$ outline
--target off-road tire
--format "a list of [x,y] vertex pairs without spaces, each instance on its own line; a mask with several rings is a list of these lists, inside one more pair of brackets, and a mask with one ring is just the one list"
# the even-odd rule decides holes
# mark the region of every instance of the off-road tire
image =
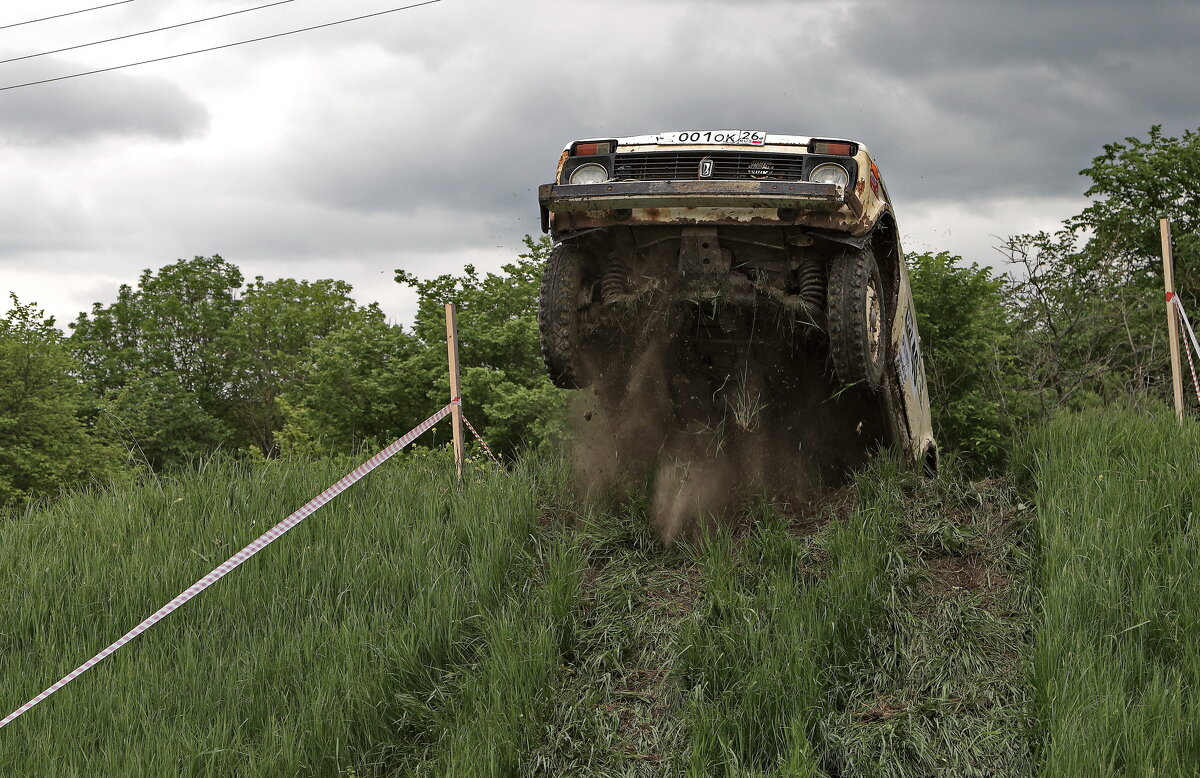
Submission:
[[879,269],[870,249],[848,249],[830,261],[826,307],[830,350],[835,372],[841,382],[848,385],[859,384],[876,391],[882,385],[890,324]]
[[583,272],[584,254],[579,248],[566,244],[558,244],[552,250],[544,266],[538,302],[538,319],[542,356],[550,377],[555,386],[564,389],[582,389],[589,384],[580,365],[579,303]]

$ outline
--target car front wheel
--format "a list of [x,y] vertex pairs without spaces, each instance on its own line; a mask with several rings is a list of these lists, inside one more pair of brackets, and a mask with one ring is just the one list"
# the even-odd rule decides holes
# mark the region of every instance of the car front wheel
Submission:
[[538,318],[542,356],[554,386],[565,389],[584,389],[590,383],[585,377],[580,362],[580,337],[579,318],[584,256],[581,250],[568,244],[559,244],[553,248],[544,266],[538,302]]
[[835,371],[840,381],[846,384],[861,384],[875,391],[882,385],[886,349],[887,327],[886,304],[879,269],[870,249],[847,249],[830,263],[826,308],[831,355]]

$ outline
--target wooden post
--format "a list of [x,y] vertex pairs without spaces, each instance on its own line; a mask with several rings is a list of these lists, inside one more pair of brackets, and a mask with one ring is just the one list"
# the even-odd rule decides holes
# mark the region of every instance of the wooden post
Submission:
[[1172,300],[1175,290],[1172,243],[1169,218],[1160,218],[1160,228],[1165,288],[1167,304],[1168,333],[1170,348],[1174,401],[1177,419],[1182,423],[1184,414],[1183,405],[1183,386],[1181,366],[1178,313]]
[[451,400],[460,400],[452,408],[451,413],[453,433],[453,445],[457,476],[461,481],[464,459],[464,446],[462,418],[457,322],[455,304],[445,303],[447,335],[449,374]]

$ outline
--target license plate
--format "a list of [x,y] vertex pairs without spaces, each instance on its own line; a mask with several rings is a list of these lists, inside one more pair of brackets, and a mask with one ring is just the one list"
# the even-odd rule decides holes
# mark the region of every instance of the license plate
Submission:
[[717,131],[686,131],[666,133],[657,136],[658,145],[710,144],[725,145],[738,145],[761,146],[765,143],[766,133],[762,131],[730,130],[721,130]]

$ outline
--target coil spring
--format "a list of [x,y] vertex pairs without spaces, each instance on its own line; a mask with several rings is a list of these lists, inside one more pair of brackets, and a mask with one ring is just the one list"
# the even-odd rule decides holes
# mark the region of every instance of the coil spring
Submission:
[[824,269],[819,261],[813,258],[805,258],[797,269],[798,277],[798,294],[802,301],[812,310],[823,310],[826,294],[826,282]]
[[601,299],[604,303],[608,303],[621,295],[626,294],[629,289],[629,278],[632,270],[625,263],[615,259],[608,266],[600,282],[600,291]]

